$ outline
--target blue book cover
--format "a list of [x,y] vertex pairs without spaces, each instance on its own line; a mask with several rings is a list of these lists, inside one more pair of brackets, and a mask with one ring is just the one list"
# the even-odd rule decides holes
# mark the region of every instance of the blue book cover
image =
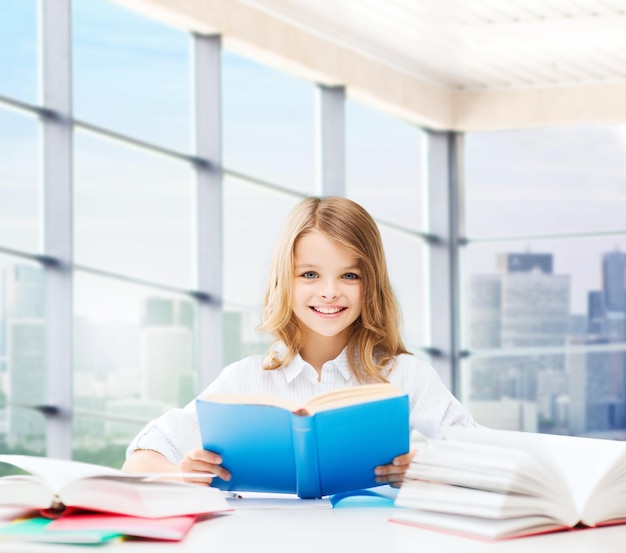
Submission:
[[391,462],[394,457],[409,451],[409,413],[408,396],[389,384],[373,384],[332,391],[318,396],[303,406],[279,399],[265,396],[219,395],[198,399],[196,405],[204,449],[219,453],[223,458],[223,464],[231,473],[232,479],[227,482],[215,477],[213,485],[225,490],[294,493],[303,498],[314,498],[376,486],[374,467]]

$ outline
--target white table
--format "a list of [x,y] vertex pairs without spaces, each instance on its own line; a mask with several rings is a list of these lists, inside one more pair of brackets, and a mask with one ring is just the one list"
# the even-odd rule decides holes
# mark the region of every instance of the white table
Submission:
[[245,499],[233,503],[237,507],[233,512],[217,516],[197,523],[182,542],[129,541],[89,547],[15,542],[0,542],[0,552],[21,553],[64,553],[70,552],[155,553],[173,551],[183,552],[222,553],[392,553],[396,552],[409,553],[559,553],[623,553],[626,546],[626,525],[588,530],[558,533],[491,543],[393,523],[388,520],[394,511],[394,507],[344,507],[332,509],[326,501],[295,507],[286,501],[271,508],[252,506]]

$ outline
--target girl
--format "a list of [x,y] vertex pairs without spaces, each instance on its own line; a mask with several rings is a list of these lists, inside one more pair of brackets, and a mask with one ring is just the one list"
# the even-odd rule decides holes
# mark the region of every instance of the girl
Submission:
[[[381,238],[375,222],[363,208],[351,200],[341,197],[311,198],[299,202],[286,221],[275,250],[265,296],[263,320],[260,330],[271,333],[276,340],[266,357],[254,356],[229,365],[200,396],[212,393],[261,393],[288,398],[301,404],[317,394],[333,389],[374,382],[389,382],[409,395],[411,428],[429,437],[437,436],[439,427],[450,425],[475,425],[471,415],[450,393],[432,368],[407,352],[400,337],[398,308],[390,285]],[[164,472],[213,473],[227,481],[231,477],[218,454],[203,450],[193,401],[182,409],[174,409],[148,424],[130,444],[123,470],[131,472]],[[390,464],[374,468],[377,482],[398,486],[413,456],[411,452],[396,457]],[[207,478],[198,477],[197,482],[207,484]]]

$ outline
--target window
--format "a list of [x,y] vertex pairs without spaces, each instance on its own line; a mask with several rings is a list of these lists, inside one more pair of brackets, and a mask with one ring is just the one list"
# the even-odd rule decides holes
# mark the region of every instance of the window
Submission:
[[390,117],[349,100],[346,104],[346,173],[347,195],[365,207],[378,222],[383,240],[391,282],[403,315],[403,336],[408,349],[415,351],[428,346],[428,333],[429,305],[427,301],[428,248],[419,232],[425,233],[427,207],[424,175],[426,163],[425,153],[426,143],[423,131],[399,120]]
[[13,453],[41,454],[45,448],[45,419],[36,408],[45,403],[44,343],[45,337],[44,298],[44,271],[38,265],[16,257],[0,255],[0,450]]
[[527,130],[467,135],[465,153],[468,245],[464,254],[464,344],[471,354],[463,369],[464,399],[483,425],[504,425],[513,429],[550,431],[562,433],[621,436],[626,425],[626,226],[623,215],[626,201],[624,151],[621,126]]
[[37,99],[38,80],[37,75],[38,70],[37,55],[38,46],[37,37],[37,0],[0,0],[0,54],[0,94],[22,102],[35,103]]
[[76,132],[74,138],[75,242],[75,259],[78,264],[174,286],[190,289],[195,286],[193,268],[193,175],[189,164],[167,158],[156,153],[144,151],[85,132]]
[[189,34],[141,16],[105,0],[73,0],[73,80],[74,114],[77,119],[138,139],[176,150],[189,152],[191,148],[191,107]]
[[381,232],[392,287],[402,313],[403,331],[403,337],[406,347],[411,351],[416,352],[430,345],[429,340],[428,322],[429,318],[428,285],[428,247],[422,239],[405,232],[379,224]]
[[[264,352],[271,340],[270,336],[256,333],[255,329],[261,321],[262,305],[274,246],[285,218],[300,199],[235,177],[227,177],[224,182],[224,294],[225,302],[224,325],[224,347],[225,363],[229,363],[250,355]],[[259,205],[263,207],[260,214]]]
[[474,238],[582,232],[615,231],[625,230],[624,209],[626,194],[623,183],[626,176],[626,160],[624,156],[626,133],[626,127],[617,125],[612,127],[604,126],[525,130],[467,135],[465,142],[465,175],[467,195],[466,214],[468,236]]
[[424,176],[426,163],[425,158],[426,143],[423,131],[400,120],[388,116],[352,101],[346,101],[346,171],[347,195],[362,205],[376,218],[415,231],[426,231],[426,193]]
[[40,179],[38,122],[33,116],[5,109],[0,105],[0,142],[3,146],[0,150],[0,245],[17,250],[21,249],[32,252],[37,252],[41,249],[40,236],[42,230],[41,211],[41,199]]
[[121,466],[125,447],[145,423],[171,408],[184,405],[198,393],[198,370],[196,356],[196,305],[190,298],[182,295],[169,294],[157,289],[81,272],[76,272],[74,290],[74,349],[73,372],[74,408],[76,415],[73,425],[74,458],[89,460],[96,450],[115,466]]
[[223,55],[223,133],[224,165],[230,170],[295,191],[309,195],[315,193],[315,135],[314,124],[315,88],[310,84],[226,51]]

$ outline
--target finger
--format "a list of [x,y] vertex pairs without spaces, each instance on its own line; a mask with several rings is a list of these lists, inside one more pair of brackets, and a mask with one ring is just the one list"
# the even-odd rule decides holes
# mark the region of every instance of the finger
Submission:
[[198,478],[193,480],[211,484],[212,477],[202,476],[203,475],[212,474],[226,481],[231,480],[231,475],[229,471],[222,466],[203,463],[201,464],[191,464],[181,463],[181,472],[190,473],[198,473]]
[[187,453],[186,458],[194,462],[210,464],[214,465],[218,465],[222,463],[222,457],[217,453],[199,448],[191,450]]
[[392,464],[398,466],[409,465],[412,461],[417,453],[416,450],[412,450],[407,453],[398,456],[393,459]]
[[394,486],[394,485],[398,487],[401,485],[404,480],[404,473],[395,473],[393,474],[389,474],[381,476],[376,476],[375,480],[377,484],[388,484]]
[[413,454],[405,454],[395,458],[392,464],[383,465],[376,467],[374,471],[376,482],[380,484],[388,484],[401,483],[404,479],[405,474],[410,465],[410,460],[413,456]]
[[[198,449],[189,451],[181,463],[180,468],[182,472],[196,472],[200,474],[212,473],[226,481],[232,479],[228,470],[221,466],[222,459],[219,454],[201,449]],[[212,480],[209,478],[203,477],[196,479],[190,478],[189,481],[200,482],[211,484]]]

